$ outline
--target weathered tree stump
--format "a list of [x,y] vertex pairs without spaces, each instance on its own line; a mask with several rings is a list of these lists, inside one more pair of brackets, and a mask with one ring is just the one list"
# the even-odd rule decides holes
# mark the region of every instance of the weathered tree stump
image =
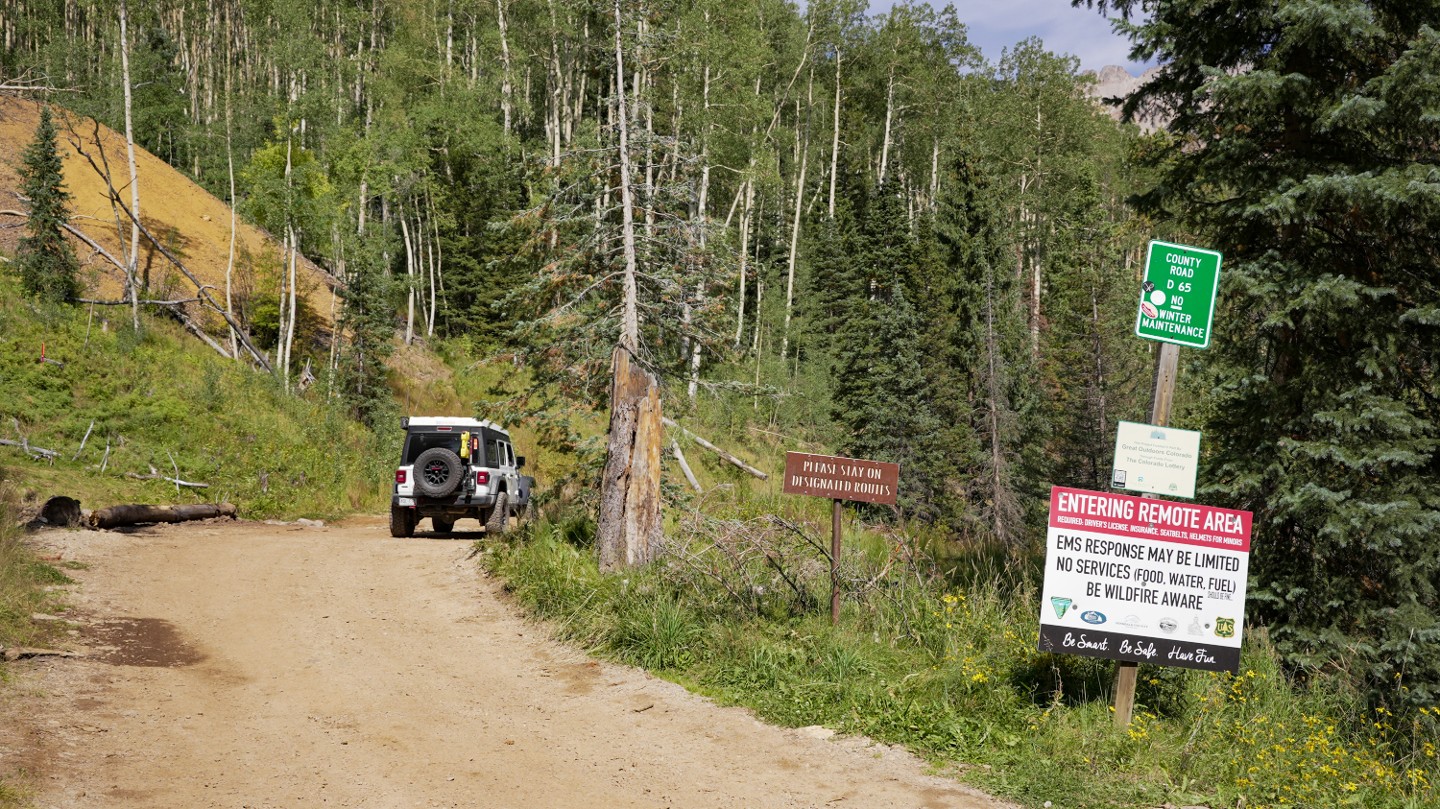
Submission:
[[82,515],[79,500],[66,496],[55,496],[48,499],[41,508],[33,524],[66,527],[78,525],[82,523]]
[[614,382],[607,459],[601,483],[600,511],[597,529],[598,565],[603,572],[646,564],[652,560],[662,544],[660,475],[663,426],[658,382],[652,375],[634,364],[632,356],[622,347],[615,350],[613,357]]

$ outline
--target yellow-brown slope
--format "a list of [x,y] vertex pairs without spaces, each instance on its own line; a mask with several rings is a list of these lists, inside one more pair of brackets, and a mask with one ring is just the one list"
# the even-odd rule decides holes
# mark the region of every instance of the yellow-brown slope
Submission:
[[[136,156],[142,222],[202,283],[214,287],[216,299],[223,303],[231,230],[230,207],[161,160],[137,146]],[[115,186],[129,202],[125,137],[102,125],[53,105],[51,109],[59,129],[66,187],[71,196],[72,224],[121,260],[130,238],[129,222],[111,206],[104,177],[77,150],[77,145],[101,167],[107,162]],[[26,210],[18,198],[20,156],[33,139],[39,119],[40,102],[0,95],[0,209]],[[275,280],[280,258],[279,243],[267,233],[242,221],[238,222],[233,286],[239,299],[257,299],[279,292]],[[150,297],[193,297],[195,288],[142,235],[139,266]],[[84,268],[82,281],[90,295],[114,300],[123,287],[121,271],[76,239],[75,246]],[[331,282],[321,268],[304,261],[298,286],[315,313],[324,321],[332,320]],[[23,230],[23,220],[0,215],[0,251],[12,254]]]

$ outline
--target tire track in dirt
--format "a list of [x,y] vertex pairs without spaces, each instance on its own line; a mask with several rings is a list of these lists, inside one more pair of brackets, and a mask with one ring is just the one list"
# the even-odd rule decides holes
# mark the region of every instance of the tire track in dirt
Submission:
[[248,523],[208,523],[159,527],[134,533],[50,532],[38,537],[49,552],[84,563],[70,602],[86,657],[28,663],[0,706],[0,773],[26,771],[42,807],[490,807],[520,809],[547,807],[896,807],[978,809],[1005,805],[946,779],[927,775],[923,763],[900,751],[859,740],[767,726],[742,709],[721,707],[641,671],[594,661],[553,641],[519,616],[466,558],[468,542],[390,538],[377,519],[321,529]]

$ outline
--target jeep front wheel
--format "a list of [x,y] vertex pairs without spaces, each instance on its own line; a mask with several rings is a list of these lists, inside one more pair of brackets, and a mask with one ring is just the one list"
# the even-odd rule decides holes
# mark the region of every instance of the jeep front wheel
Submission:
[[485,523],[486,535],[499,535],[504,533],[508,527],[510,512],[507,493],[502,491],[497,494],[495,503]]

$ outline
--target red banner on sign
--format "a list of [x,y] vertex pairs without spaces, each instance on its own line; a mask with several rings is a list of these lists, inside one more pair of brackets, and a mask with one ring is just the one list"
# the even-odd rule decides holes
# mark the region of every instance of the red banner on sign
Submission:
[[1250,551],[1252,512],[1103,492],[1059,487],[1052,487],[1049,522],[1050,528],[1062,528],[1244,552]]

